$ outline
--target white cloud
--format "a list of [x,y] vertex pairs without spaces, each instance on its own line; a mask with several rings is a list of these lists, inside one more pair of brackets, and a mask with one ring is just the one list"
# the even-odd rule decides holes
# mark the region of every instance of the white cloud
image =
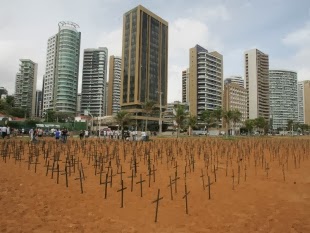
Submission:
[[305,45],[310,46],[310,22],[308,22],[304,27],[297,30],[291,33],[290,33],[283,38],[283,43],[287,45],[294,45],[299,47]]
[[293,56],[289,58],[284,61],[281,62],[294,69],[298,72],[298,79],[301,80],[310,80],[310,63],[309,65],[310,57],[310,22],[308,22],[301,28],[297,29],[297,30],[290,33],[284,37],[282,41],[284,45],[293,47],[297,47],[297,50]]
[[221,47],[218,39],[210,35],[209,29],[207,25],[201,21],[193,18],[179,18],[169,24],[169,48],[168,83],[168,101],[171,102],[175,100],[181,100],[182,96],[181,87],[182,83],[181,78],[182,70],[188,68],[189,62],[189,49],[193,47],[198,44],[205,48],[209,50],[214,50]]
[[189,9],[189,13],[199,19],[205,21],[217,21],[219,20],[226,21],[230,19],[230,15],[228,10],[226,6],[224,5],[217,5],[215,6],[203,7],[191,9]]

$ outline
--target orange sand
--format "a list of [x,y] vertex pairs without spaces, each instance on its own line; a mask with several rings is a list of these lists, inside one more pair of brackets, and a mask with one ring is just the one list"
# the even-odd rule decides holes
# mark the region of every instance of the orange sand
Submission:
[[[310,232],[310,141],[305,139],[247,139],[231,141],[219,139],[158,139],[145,143],[89,141],[82,146],[80,141],[70,141],[66,144],[59,144],[55,147],[54,141],[50,140],[43,146],[39,144],[33,147],[27,143],[12,140],[8,146],[9,149],[5,164],[4,157],[0,158],[0,232],[116,232],[267,232],[301,232],[305,233]],[[51,157],[56,151],[60,153],[59,167],[63,174],[67,153],[82,161],[86,179],[83,183],[84,193],[81,194],[80,187],[78,170],[69,177],[69,188],[65,187],[65,176],[61,175],[57,185],[55,172],[52,180],[50,170],[47,177],[43,151],[49,151],[51,165],[53,161]],[[104,200],[104,185],[99,185],[100,175],[95,175],[94,156],[96,155],[110,158],[114,175],[117,171],[116,158],[118,156],[124,172],[123,176],[124,184],[127,188],[124,192],[124,208],[120,208],[121,193],[116,191],[120,188],[120,173],[113,176],[113,187],[108,186],[108,197]],[[130,191],[130,162],[134,150],[137,154],[138,168],[137,176],[134,180],[134,191]],[[150,189],[148,185],[147,162],[143,157],[150,154],[151,162],[157,170],[154,183],[152,176]],[[174,178],[176,161],[178,165],[178,181],[176,194],[173,185],[173,201],[170,197],[169,176]],[[211,176],[211,200],[208,199],[208,188],[203,189],[201,171]],[[184,173],[186,164],[187,175],[188,203],[189,215],[185,213],[184,185],[185,181]],[[39,157],[36,174],[34,170],[34,164],[30,164],[30,171],[27,163],[29,154],[37,154]],[[151,202],[157,198],[158,188],[163,199],[159,202],[158,223],[154,222],[156,205]],[[146,181],[143,184],[143,198],[140,197],[140,187],[137,183],[141,173]],[[2,156],[6,147],[4,141],[0,141],[0,148]],[[22,155],[22,161],[15,161],[14,157],[17,153]],[[240,169],[240,176],[238,185],[238,165]],[[216,167],[217,183],[213,170]],[[235,181],[234,190],[232,175],[233,171]],[[124,162],[124,150],[127,155]],[[105,173],[101,178],[105,181]],[[205,176],[205,184],[209,180]],[[227,173],[226,177],[226,164],[228,164]],[[192,163],[194,157],[194,170]],[[285,176],[284,182],[283,169]]]

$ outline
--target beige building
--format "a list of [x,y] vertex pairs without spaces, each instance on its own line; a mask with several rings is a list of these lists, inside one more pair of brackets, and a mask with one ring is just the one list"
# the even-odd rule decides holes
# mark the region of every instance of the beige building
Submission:
[[109,63],[109,77],[108,92],[107,111],[107,115],[111,115],[115,114],[121,110],[120,104],[121,90],[121,58],[116,56],[110,56]]
[[188,103],[189,101],[189,69],[182,71],[182,102],[184,103]]
[[245,52],[245,74],[247,94],[247,113],[249,119],[254,119],[260,117],[264,117],[268,122],[270,117],[269,102],[269,58],[267,54],[265,54],[257,49],[253,49]]
[[308,80],[303,82],[304,84],[303,89],[304,87],[304,123],[310,125],[310,80]]
[[[147,9],[140,5],[124,14],[123,21],[122,65],[121,74],[121,108],[127,111],[134,113],[137,119],[144,119],[144,114],[142,108],[143,104],[147,101],[156,101],[158,108],[161,103],[163,107],[167,105],[168,63],[168,22],[164,20]],[[157,121],[159,120],[158,116],[148,118],[148,119]]]
[[28,59],[20,59],[19,72],[16,74],[15,89],[14,101],[15,107],[22,108],[26,110],[28,116],[33,117],[35,116],[36,93],[37,73],[38,65],[32,61]]
[[198,45],[190,49],[190,57],[189,80],[189,108],[190,114],[196,116],[200,117],[200,113],[207,109],[212,110],[223,107],[222,106],[223,74],[223,56],[217,52],[209,52],[204,48]]
[[225,111],[234,110],[239,110],[242,114],[240,123],[236,124],[236,128],[238,128],[242,127],[244,123],[247,118],[247,90],[239,85],[239,83],[227,83],[224,85],[223,104],[223,108]]

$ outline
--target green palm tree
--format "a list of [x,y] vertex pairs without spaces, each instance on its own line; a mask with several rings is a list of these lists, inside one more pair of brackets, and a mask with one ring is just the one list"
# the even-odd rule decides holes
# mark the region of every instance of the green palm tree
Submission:
[[234,109],[233,111],[232,109],[232,118],[233,126],[235,134],[236,134],[236,124],[240,122],[241,120],[242,114],[238,109]]
[[183,127],[183,126],[188,115],[188,114],[185,109],[183,105],[182,105],[179,104],[174,107],[174,118],[173,118],[177,125],[177,137],[179,136],[180,128]]
[[189,136],[191,135],[192,129],[196,126],[197,122],[197,116],[190,115],[187,120],[187,124],[189,128],[188,133],[189,131]]
[[122,110],[118,112],[117,112],[115,116],[114,117],[115,120],[120,127],[121,125],[121,133],[122,131],[121,136],[123,140],[124,126],[125,124],[129,122],[131,118],[131,114],[126,111]]
[[155,110],[155,108],[156,102],[154,101],[147,101],[143,104],[142,108],[143,108],[146,115],[145,127],[145,131],[147,131],[148,119],[148,117],[152,115],[152,114]]
[[251,119],[247,119],[245,122],[245,128],[247,129],[248,135],[251,133],[255,125],[255,120]]
[[219,126],[221,122],[223,115],[223,109],[219,107],[215,109],[212,114],[216,120],[216,123],[218,131],[219,131]]
[[227,111],[222,111],[222,116],[225,122],[226,128],[226,133],[227,131],[226,137],[227,137],[229,133],[230,123],[233,117],[233,111],[229,110]]
[[209,128],[214,126],[215,124],[215,118],[212,111],[210,110],[204,110],[201,114],[201,119],[205,125],[206,130],[208,131]]

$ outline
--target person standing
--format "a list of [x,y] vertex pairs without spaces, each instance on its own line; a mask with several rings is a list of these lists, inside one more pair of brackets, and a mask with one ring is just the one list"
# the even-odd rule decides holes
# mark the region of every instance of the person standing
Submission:
[[7,136],[9,140],[10,137],[10,127],[8,125],[7,130]]
[[32,127],[29,131],[30,141],[34,141],[33,140],[34,131]]
[[6,137],[7,133],[7,127],[5,126],[4,125],[1,129],[1,135],[3,139]]
[[57,129],[55,133],[55,138],[57,143],[61,135],[61,133],[59,129]]

